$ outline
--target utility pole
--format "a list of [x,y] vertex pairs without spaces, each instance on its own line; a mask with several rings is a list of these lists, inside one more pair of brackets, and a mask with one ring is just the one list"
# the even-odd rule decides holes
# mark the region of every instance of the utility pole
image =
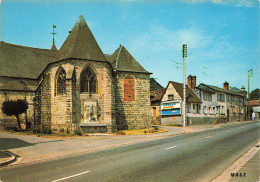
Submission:
[[254,76],[253,75],[253,70],[251,69],[249,70],[248,71],[248,120],[250,120],[250,77]]
[[182,48],[183,56],[183,127],[187,126],[186,125],[186,64],[185,59],[187,56],[187,45],[185,44],[183,44],[183,50]]

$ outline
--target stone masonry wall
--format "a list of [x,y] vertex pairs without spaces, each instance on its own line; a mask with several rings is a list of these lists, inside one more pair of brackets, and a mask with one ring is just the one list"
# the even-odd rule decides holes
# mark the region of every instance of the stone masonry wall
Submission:
[[[109,131],[116,130],[115,118],[114,97],[114,87],[113,78],[111,72],[111,68],[108,63],[83,60],[65,60],[67,61],[62,61],[52,65],[51,64],[49,73],[51,76],[50,82],[51,92],[50,96],[51,96],[52,123],[53,128],[60,129],[71,130],[72,123],[77,124],[84,123],[82,112],[82,103],[85,101],[93,101],[97,102],[98,110],[98,117],[97,122],[101,124],[107,124],[109,128]],[[80,79],[82,71],[89,66],[95,73],[97,77],[97,93],[80,93]],[[66,73],[66,94],[62,95],[55,95],[55,76],[59,67],[63,67]]]
[[40,118],[40,122],[38,121],[42,128],[43,129],[48,128],[46,129],[51,129],[52,114],[51,107],[51,84],[50,86],[51,75],[47,70],[46,73],[43,74],[43,78],[40,84],[39,89],[37,92],[36,96],[40,98],[37,98],[41,100],[37,101],[38,103],[37,107],[39,107],[38,110],[38,114],[39,114],[38,118]]
[[[150,75],[148,74],[137,73],[121,72],[117,72],[116,75],[116,102],[115,109],[116,107],[116,114],[117,126],[119,130],[127,129],[131,129],[150,128],[152,120],[150,106]],[[125,101],[124,96],[124,82],[125,78],[130,77],[134,78],[134,92],[135,96],[134,100],[129,101]]]
[[[0,91],[0,129],[6,127],[18,127],[16,117],[14,116],[6,116],[2,111],[2,105],[5,100],[17,100],[19,99],[24,100],[25,98],[25,92],[23,91]],[[28,122],[32,123],[31,124],[31,126],[33,126],[34,120],[34,105],[33,100],[35,95],[34,92],[26,92],[26,101],[28,102],[27,117]],[[25,114],[20,114],[19,117],[23,129],[25,129]]]

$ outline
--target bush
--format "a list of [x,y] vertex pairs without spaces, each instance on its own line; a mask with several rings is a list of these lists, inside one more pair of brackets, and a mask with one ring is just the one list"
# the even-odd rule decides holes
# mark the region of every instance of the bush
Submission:
[[154,130],[157,130],[155,131],[159,130],[159,127],[158,126],[152,126]]
[[76,127],[75,131],[74,129],[74,134],[77,135],[82,136],[83,132],[80,127]]
[[66,133],[69,134],[70,134],[69,128],[67,128]]
[[125,135],[125,132],[121,130],[120,130],[116,132],[118,133],[116,134],[121,135]]
[[5,126],[4,129],[6,130],[19,131],[17,127],[13,126]]
[[52,134],[52,132],[50,128],[48,127],[44,128],[43,127],[42,133],[47,134]]

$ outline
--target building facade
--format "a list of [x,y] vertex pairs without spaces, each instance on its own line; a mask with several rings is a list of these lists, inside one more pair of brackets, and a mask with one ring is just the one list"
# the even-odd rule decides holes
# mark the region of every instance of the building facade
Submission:
[[215,86],[207,85],[202,83],[196,87],[195,86],[195,91],[196,93],[202,101],[202,109],[201,113],[204,117],[206,122],[213,122],[215,119],[215,122],[221,122],[238,121],[242,121],[246,120],[246,109],[245,105],[246,99],[246,92],[241,90],[238,92],[233,91],[229,90],[229,84],[230,83],[226,82],[223,85],[223,89]]
[[[34,126],[42,129],[46,128],[58,130],[66,130],[71,132],[79,126],[85,133],[102,132],[114,132],[121,129],[149,128],[151,123],[150,110],[150,73],[145,70],[134,58],[122,44],[112,55],[106,56],[102,52],[90,30],[82,16],[81,15],[65,41],[58,51],[53,43],[52,49],[44,49],[32,48],[0,42],[0,59],[1,63],[0,74],[0,86],[1,106],[3,101],[8,99],[13,100],[20,98],[26,99],[29,104],[27,118]],[[12,117],[5,116],[0,110],[0,115],[1,125],[4,126],[14,122]],[[20,116],[25,119],[25,114]]]
[[[184,114],[183,107],[183,84],[171,81],[168,84],[164,93],[161,100],[161,124],[166,125],[182,125],[183,123],[183,112]],[[192,89],[187,85],[186,86],[186,111],[187,123],[190,124],[200,120],[201,118],[200,111],[201,113],[201,101]]]

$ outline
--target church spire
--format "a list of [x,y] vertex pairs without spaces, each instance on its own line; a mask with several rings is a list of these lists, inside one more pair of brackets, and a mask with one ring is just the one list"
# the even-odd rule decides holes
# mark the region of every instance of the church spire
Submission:
[[56,45],[55,47],[55,43],[54,36],[57,35],[54,31],[54,30],[56,27],[57,26],[53,25],[53,32],[50,33],[53,35],[53,43],[51,49],[52,50],[57,50]]
[[60,60],[63,59],[74,58],[91,60],[96,61],[106,61],[107,63],[107,60],[99,46],[96,41],[92,33],[82,15],[80,15],[76,23],[73,28],[70,32],[67,38],[59,50],[58,54],[56,55],[56,59]]

